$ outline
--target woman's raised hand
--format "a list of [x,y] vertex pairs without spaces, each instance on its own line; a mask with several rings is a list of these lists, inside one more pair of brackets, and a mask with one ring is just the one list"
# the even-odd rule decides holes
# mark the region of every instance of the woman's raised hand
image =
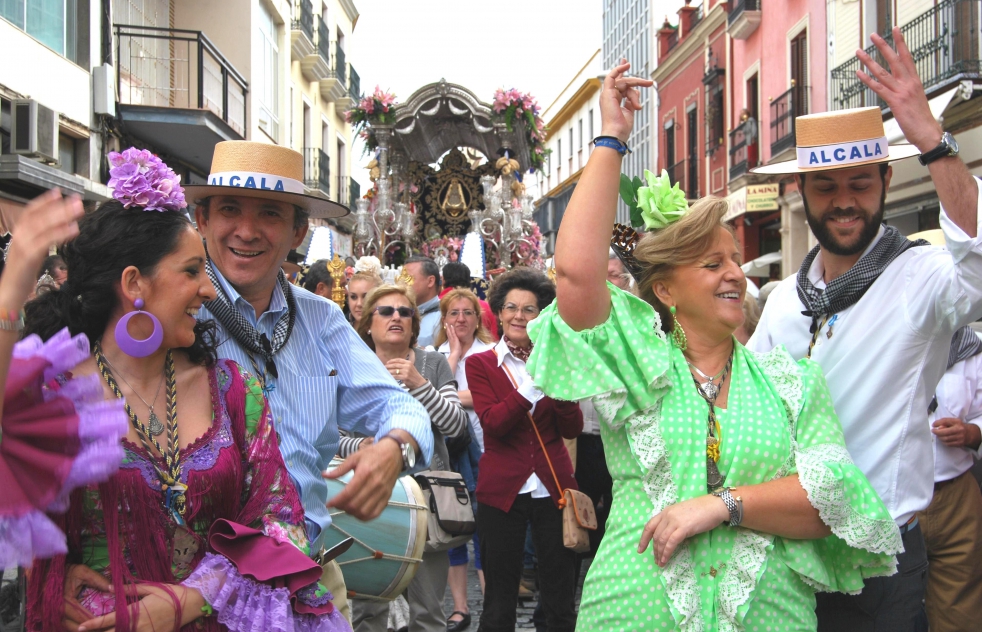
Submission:
[[634,117],[636,111],[641,109],[639,87],[649,87],[654,84],[651,80],[638,77],[631,77],[624,74],[631,68],[626,59],[622,59],[620,64],[614,67],[605,78],[600,98],[601,122],[601,135],[615,137],[623,142],[627,141],[633,127]]
[[78,221],[84,214],[81,200],[76,194],[64,198],[59,190],[55,189],[45,193],[28,203],[15,224],[0,285],[0,309],[19,310],[35,287],[38,271],[52,246],[61,245],[77,236],[79,231]]
[[661,567],[665,566],[679,545],[689,537],[712,530],[730,517],[725,503],[719,498],[708,494],[669,506],[649,520],[642,533],[638,548],[638,553],[644,553],[650,542],[654,544],[655,562]]

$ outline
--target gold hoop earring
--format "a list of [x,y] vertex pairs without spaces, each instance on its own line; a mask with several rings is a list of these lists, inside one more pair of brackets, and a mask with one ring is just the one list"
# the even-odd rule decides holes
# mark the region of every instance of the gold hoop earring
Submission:
[[670,310],[673,319],[672,338],[676,346],[683,352],[687,349],[687,338],[683,328],[679,322],[676,313],[676,307],[671,305]]

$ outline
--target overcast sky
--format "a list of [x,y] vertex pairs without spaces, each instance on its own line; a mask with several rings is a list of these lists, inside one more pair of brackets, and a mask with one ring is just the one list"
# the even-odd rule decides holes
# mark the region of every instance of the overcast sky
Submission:
[[[355,0],[360,14],[354,33],[347,45],[348,59],[360,75],[362,92],[369,94],[377,85],[395,94],[399,102],[404,101],[419,88],[442,78],[470,89],[483,101],[490,103],[497,87],[513,88],[533,94],[544,109],[553,101],[602,43],[602,0],[526,0],[522,2],[493,2],[470,0]],[[353,154],[354,177],[366,187],[368,183],[360,144],[356,144]]]

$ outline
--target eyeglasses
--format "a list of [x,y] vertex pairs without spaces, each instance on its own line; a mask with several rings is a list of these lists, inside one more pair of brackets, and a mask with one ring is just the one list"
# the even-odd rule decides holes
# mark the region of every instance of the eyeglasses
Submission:
[[511,303],[507,303],[503,308],[502,312],[509,314],[515,314],[520,311],[527,317],[533,318],[539,314],[540,310],[535,306],[531,305],[527,305],[521,308]]
[[476,312],[473,310],[466,309],[464,310],[453,310],[447,313],[449,318],[455,319],[462,315],[466,318],[470,318],[475,316]]
[[399,317],[404,318],[410,318],[415,314],[415,310],[412,308],[401,306],[397,308],[392,306],[377,306],[373,311],[386,318],[392,317],[394,313],[398,313]]

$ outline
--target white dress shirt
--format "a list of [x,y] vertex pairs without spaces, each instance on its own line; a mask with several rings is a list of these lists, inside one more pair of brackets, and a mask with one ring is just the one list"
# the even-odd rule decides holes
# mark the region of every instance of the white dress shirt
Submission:
[[[825,324],[810,357],[822,366],[851,456],[872,484],[899,525],[907,522],[916,512],[925,509],[932,499],[934,478],[933,437],[929,429],[927,407],[946,368],[950,340],[956,330],[982,316],[982,239],[969,237],[949,219],[942,208],[940,219],[948,249],[927,246],[910,248],[893,261],[858,302],[838,313],[831,339]],[[811,318],[801,313],[805,309],[796,292],[796,274],[782,281],[770,295],[755,333],[746,346],[755,351],[766,351],[782,343],[795,359],[805,358],[809,347]],[[820,281],[824,272],[821,253],[814,261],[809,277]]]
[[[982,428],[982,362],[982,354],[978,354],[955,364],[945,372],[936,390],[938,406],[936,410],[929,418],[930,423],[943,418],[957,418],[966,423],[975,425]],[[972,467],[975,458],[982,458],[982,444],[977,451],[967,447],[949,447],[935,436],[934,441],[935,470],[934,481],[941,482],[956,478]]]
[[[534,414],[536,403],[544,397],[544,393],[536,388],[527,370],[526,363],[515,357],[509,350],[503,336],[494,347],[500,368],[504,364],[516,386],[519,393],[533,405],[530,413]],[[550,496],[549,492],[534,471],[517,494],[531,493],[531,498],[545,498]]]
[[[493,344],[483,342],[475,338],[469,349],[464,354],[460,359],[455,370],[455,378],[457,382],[459,391],[469,390],[465,368],[465,360],[472,355],[486,351],[492,348]],[[468,415],[472,431],[472,435],[480,448],[482,455],[484,451],[484,443],[483,428],[481,425],[479,417],[472,407],[463,407]],[[439,347],[439,352],[449,359],[450,351],[449,342],[445,342]]]

